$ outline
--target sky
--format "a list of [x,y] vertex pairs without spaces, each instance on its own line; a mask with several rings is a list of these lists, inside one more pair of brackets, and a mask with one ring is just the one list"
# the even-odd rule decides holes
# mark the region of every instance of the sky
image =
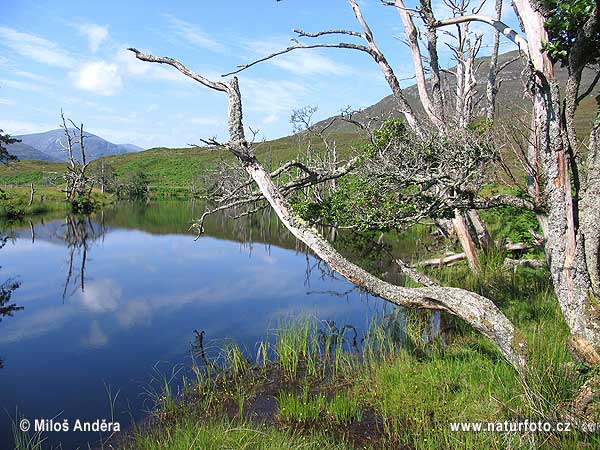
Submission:
[[[215,80],[242,64],[288,46],[296,28],[312,31],[341,28],[361,31],[347,0],[168,1],[130,1],[0,0],[0,129],[14,135],[47,131],[58,128],[61,110],[77,123],[84,123],[86,130],[115,143],[132,143],[144,148],[159,147],[184,147],[208,138],[227,139],[227,100],[224,94],[207,89],[168,66],[137,61],[125,48],[132,47],[157,55],[176,58],[196,72]],[[314,120],[330,117],[346,107],[364,108],[391,93],[375,62],[363,52],[338,49],[299,50],[250,68],[239,75],[244,108],[245,126],[259,131],[258,138],[268,140],[291,134],[290,116],[294,110],[309,105],[319,107]],[[374,0],[361,0],[360,5],[378,43],[404,86],[412,84],[412,65],[397,11]],[[486,33],[482,55],[489,51],[491,28],[479,23],[472,30]],[[442,65],[453,66],[450,53],[442,41],[440,46]],[[441,0],[434,0],[434,9],[440,19],[449,15]],[[507,23],[516,28],[516,20],[507,2],[504,8]],[[482,12],[493,16],[493,2],[488,0]],[[500,51],[514,50],[514,46],[505,41]],[[340,42],[339,37],[321,42]],[[362,43],[360,39],[350,38],[349,42]],[[452,40],[451,36],[444,35],[441,40]]]

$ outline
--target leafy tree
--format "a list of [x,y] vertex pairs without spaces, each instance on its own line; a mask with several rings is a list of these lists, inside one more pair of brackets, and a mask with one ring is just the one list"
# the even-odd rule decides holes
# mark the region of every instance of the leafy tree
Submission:
[[119,184],[117,191],[117,195],[120,199],[143,200],[147,198],[149,194],[149,184],[146,176],[142,171],[138,171],[127,174]]
[[[600,59],[600,30],[586,30],[585,26],[590,16],[594,11],[594,0],[546,0],[544,5],[547,9],[546,16],[546,28],[549,34],[550,41],[544,44],[544,48],[555,62],[559,62],[563,65],[567,65],[570,53],[575,47],[577,41],[586,38],[586,59],[589,64],[597,64]],[[589,36],[582,36],[583,32]]]
[[14,155],[10,155],[7,150],[6,145],[18,142],[21,140],[15,138],[11,138],[9,134],[4,134],[2,129],[0,129],[0,163],[5,164],[9,162],[18,159]]

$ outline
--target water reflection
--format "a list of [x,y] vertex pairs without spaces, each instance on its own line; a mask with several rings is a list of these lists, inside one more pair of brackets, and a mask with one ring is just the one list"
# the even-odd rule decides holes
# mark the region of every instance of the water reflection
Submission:
[[[0,322],[2,322],[3,317],[9,316],[13,316],[14,312],[25,309],[21,306],[17,306],[15,303],[11,303],[11,298],[14,291],[20,287],[20,283],[13,278],[8,278],[0,284]],[[9,238],[8,236],[0,235],[0,250],[4,247]],[[4,368],[4,363],[1,357],[0,360],[0,369]],[[1,265],[0,269],[2,269]]]
[[[21,286],[10,291],[11,299],[3,302],[1,308],[26,308],[0,324],[0,353],[5,362],[0,385],[1,408],[31,417],[91,420],[111,418],[105,385],[121,392],[114,409],[124,429],[130,418],[139,419],[143,409],[142,387],[158,361],[171,365],[189,362],[189,343],[194,330],[202,330],[211,342],[230,339],[256,355],[256,346],[280,318],[302,313],[326,320],[352,343],[355,330],[359,344],[368,324],[366,319],[386,307],[379,300],[366,296],[314,258],[269,214],[232,221],[226,216],[214,216],[205,225],[207,234],[195,242],[189,226],[203,209],[202,204],[165,202],[157,204],[124,204],[89,217],[48,215],[20,223],[3,224],[9,237],[2,251],[3,277]],[[392,271],[385,263],[387,252],[414,253],[414,241],[387,248],[354,245],[352,237],[336,236],[338,246],[358,259],[374,257],[373,272]],[[98,436],[48,435],[49,444],[62,440],[64,448],[72,448]],[[0,448],[12,448],[10,419],[0,416]]]
[[[90,246],[95,240],[104,238],[105,231],[104,220],[104,214],[100,213],[98,222],[92,222],[91,216],[75,215],[68,215],[65,220],[65,226],[64,241],[69,251],[67,275],[63,291],[63,301],[67,294],[69,287],[72,286],[71,296],[79,286],[83,293],[85,290],[85,267],[87,256]],[[77,264],[78,259],[78,268],[74,268],[74,264]],[[32,225],[32,237],[34,234],[34,228]]]

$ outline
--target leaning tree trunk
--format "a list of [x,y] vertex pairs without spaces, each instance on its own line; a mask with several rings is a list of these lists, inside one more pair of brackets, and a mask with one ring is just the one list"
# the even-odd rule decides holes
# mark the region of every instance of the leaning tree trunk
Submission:
[[411,275],[425,287],[417,288],[409,288],[388,283],[376,277],[345,258],[313,228],[296,215],[271,177],[254,156],[245,138],[242,117],[242,103],[237,78],[233,77],[229,84],[211,81],[192,71],[174,59],[147,55],[135,49],[131,49],[139,60],[168,64],[206,87],[226,93],[229,100],[229,131],[230,139],[226,146],[231,153],[238,158],[242,166],[256,184],[281,221],[288,230],[334,270],[358,286],[370,293],[399,306],[435,310],[446,311],[464,320],[494,343],[505,357],[519,373],[525,376],[527,371],[526,340],[492,301],[473,292],[458,288],[442,287],[419,275]]

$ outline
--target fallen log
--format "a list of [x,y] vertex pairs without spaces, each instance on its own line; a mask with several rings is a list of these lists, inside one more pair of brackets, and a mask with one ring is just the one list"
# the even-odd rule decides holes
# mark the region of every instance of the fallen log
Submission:
[[[425,267],[439,265],[447,265],[466,259],[466,256],[464,252],[459,253],[451,254],[418,262],[412,266],[415,267]],[[524,243],[509,243],[504,244],[505,251],[522,251],[530,249],[534,247],[534,246]],[[501,247],[501,243],[497,246]]]

